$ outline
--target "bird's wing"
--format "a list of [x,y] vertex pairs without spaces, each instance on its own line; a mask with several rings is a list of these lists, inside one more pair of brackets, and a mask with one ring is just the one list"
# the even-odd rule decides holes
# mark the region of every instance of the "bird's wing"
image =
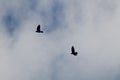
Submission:
[[37,28],[37,30],[40,30],[40,25],[38,25]]
[[71,49],[72,53],[76,52],[75,51],[73,45]]

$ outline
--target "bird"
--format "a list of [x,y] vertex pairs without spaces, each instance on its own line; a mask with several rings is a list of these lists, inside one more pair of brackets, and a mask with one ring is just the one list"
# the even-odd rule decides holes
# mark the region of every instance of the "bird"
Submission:
[[39,33],[43,33],[43,30],[42,32],[40,28],[42,27],[39,25],[38,24],[36,32]]
[[75,56],[77,56],[78,52],[75,52],[74,46],[71,47],[71,51],[72,53],[71,54]]

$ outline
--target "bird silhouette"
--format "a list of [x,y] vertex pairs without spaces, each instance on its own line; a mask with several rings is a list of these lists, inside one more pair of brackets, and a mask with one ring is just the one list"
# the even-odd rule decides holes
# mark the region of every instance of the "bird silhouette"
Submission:
[[41,26],[39,25],[38,24],[36,32],[39,33],[43,33],[43,31],[41,31]]
[[77,54],[79,53],[75,52],[74,46],[71,47],[71,51],[72,53],[71,54],[75,56],[77,56]]

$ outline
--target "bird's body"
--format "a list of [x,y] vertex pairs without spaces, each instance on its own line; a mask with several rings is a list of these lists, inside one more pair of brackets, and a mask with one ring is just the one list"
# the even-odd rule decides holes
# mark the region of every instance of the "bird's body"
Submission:
[[39,33],[43,33],[43,31],[41,31],[40,26],[39,24],[37,27],[37,28],[36,32]]
[[79,53],[75,52],[74,46],[73,45],[71,49],[72,53],[71,54],[75,56],[77,56],[77,54]]

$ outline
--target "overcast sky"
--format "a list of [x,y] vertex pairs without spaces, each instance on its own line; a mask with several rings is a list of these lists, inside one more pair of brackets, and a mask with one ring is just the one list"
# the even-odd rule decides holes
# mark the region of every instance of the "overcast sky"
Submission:
[[[120,23],[120,0],[0,0],[0,80],[120,80]],[[70,49],[73,44],[78,54],[79,52],[78,56],[74,56],[70,54],[71,50]],[[40,24],[42,29],[45,32],[42,34],[36,33],[35,31],[38,24]]]

